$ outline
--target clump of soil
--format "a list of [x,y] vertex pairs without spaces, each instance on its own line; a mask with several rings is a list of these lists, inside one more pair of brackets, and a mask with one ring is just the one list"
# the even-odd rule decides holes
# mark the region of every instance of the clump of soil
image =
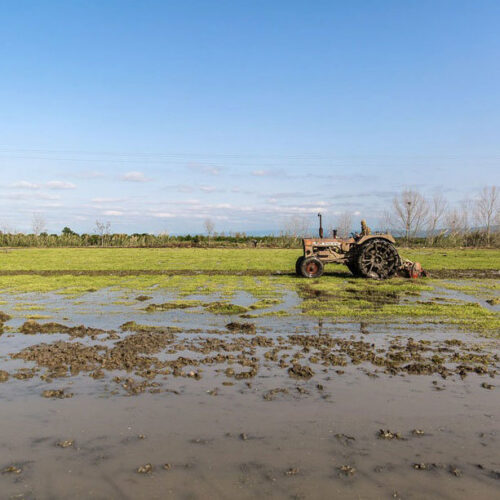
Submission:
[[393,432],[389,430],[380,429],[378,433],[378,438],[383,439],[389,440],[396,439],[400,440],[403,439],[400,433],[398,432]]
[[0,383],[8,381],[9,377],[9,373],[3,370],[0,370]]
[[434,463],[415,463],[414,462],[413,467],[415,470],[428,470],[426,471],[438,469],[442,467],[438,464]]
[[354,475],[356,471],[356,469],[350,465],[343,465],[339,467],[338,468],[339,472],[343,473],[344,475],[349,476]]
[[150,296],[144,295],[140,295],[136,297],[135,300],[141,302],[147,301],[153,298]]
[[309,379],[314,375],[314,371],[308,366],[301,365],[297,363],[292,365],[293,366],[288,369],[289,376],[293,378],[304,379]]
[[275,399],[278,394],[288,394],[288,390],[285,388],[276,388],[270,390],[265,393],[264,392],[263,398],[268,401],[271,401]]
[[64,389],[55,389],[53,390],[46,390],[42,392],[42,396],[46,398],[60,399],[71,398],[73,397],[73,393],[66,393]]
[[481,387],[485,389],[492,390],[495,386],[491,384],[489,384],[485,382],[483,382],[482,384],[481,382]]
[[251,323],[247,323],[231,322],[226,325],[226,327],[229,331],[239,333],[250,334],[254,334],[256,333],[256,329],[255,324]]
[[22,468],[15,465],[11,465],[11,466],[6,467],[2,470],[2,474],[12,473],[15,474],[21,474],[22,470]]
[[150,393],[156,393],[160,392],[160,384],[146,380],[142,381],[137,381],[132,378],[127,378],[123,379],[120,377],[116,377],[112,380],[120,385],[129,395],[137,395],[143,393],[148,389]]
[[0,323],[2,323],[10,320],[11,318],[12,317],[8,314],[1,311],[0,312]]
[[56,446],[63,448],[68,448],[73,446],[74,442],[73,440],[64,440],[56,443]]
[[147,464],[140,466],[137,469],[137,473],[145,474],[149,474],[152,473],[153,469],[153,468],[152,464],[148,463]]
[[20,327],[19,331],[24,334],[47,334],[62,333],[70,335],[72,337],[83,337],[88,336],[94,340],[99,335],[113,332],[93,328],[82,325],[73,327],[53,322],[41,324],[33,320],[28,320]]

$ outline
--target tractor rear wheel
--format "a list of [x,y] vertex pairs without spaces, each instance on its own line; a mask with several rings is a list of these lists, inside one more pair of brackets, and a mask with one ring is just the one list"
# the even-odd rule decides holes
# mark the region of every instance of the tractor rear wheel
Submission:
[[300,269],[302,276],[309,278],[318,278],[323,274],[324,270],[324,266],[321,260],[315,257],[306,258],[301,262]]
[[370,240],[363,244],[359,250],[357,264],[361,275],[368,278],[379,279],[384,279],[389,278],[395,274],[400,266],[400,258],[396,248],[391,242],[383,239],[376,238]]
[[301,274],[301,265],[305,257],[304,256],[300,256],[297,260],[295,265],[296,273],[299,277]]

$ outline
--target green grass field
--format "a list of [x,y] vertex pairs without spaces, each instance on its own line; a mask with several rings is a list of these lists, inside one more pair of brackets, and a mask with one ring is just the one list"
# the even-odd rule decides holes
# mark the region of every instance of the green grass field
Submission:
[[[232,271],[261,270],[266,271],[292,272],[297,258],[301,255],[301,250],[277,249],[204,249],[200,248],[178,249],[167,248],[163,249],[134,249],[118,248],[114,249],[86,248],[74,248],[38,249],[25,248],[0,251],[0,271],[59,270],[100,270],[119,271],[142,270],[165,271],[186,270],[213,271],[219,270]],[[441,269],[500,269],[500,250],[496,249],[461,250],[457,249],[399,249],[401,255],[406,258],[420,261],[425,268],[430,270]]]
[[[482,333],[489,336],[498,336],[500,329],[500,311],[488,305],[499,298],[500,288],[499,279],[446,279],[426,278],[414,281],[402,278],[396,278],[382,282],[352,277],[345,266],[333,265],[326,267],[332,272],[315,281],[294,276],[295,259],[302,253],[296,250],[239,249],[16,249],[0,253],[0,293],[16,294],[54,292],[73,297],[102,289],[122,290],[125,297],[132,291],[148,293],[154,290],[166,290],[184,301],[192,295],[212,296],[210,300],[232,301],[242,290],[254,297],[256,304],[266,299],[280,299],[288,292],[296,292],[301,299],[300,305],[290,310],[259,311],[259,306],[249,312],[250,316],[302,314],[328,318],[334,321],[374,321],[440,324]],[[500,268],[500,250],[486,250],[400,249],[401,256],[420,261],[427,270],[494,270]],[[66,273],[49,275],[25,274],[38,271],[69,271]],[[103,270],[103,275],[84,274]],[[253,270],[259,275],[242,274]],[[171,274],[153,274],[167,270]],[[31,310],[28,303],[23,306],[26,311]],[[272,275],[278,271],[284,275]]]

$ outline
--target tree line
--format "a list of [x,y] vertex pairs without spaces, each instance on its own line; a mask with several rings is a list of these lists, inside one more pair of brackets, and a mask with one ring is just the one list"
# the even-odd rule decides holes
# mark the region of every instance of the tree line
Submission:
[[[484,188],[472,198],[453,205],[449,203],[441,191],[427,198],[419,190],[405,189],[394,198],[382,215],[378,230],[392,233],[400,245],[412,246],[467,247],[493,246],[500,247],[500,190],[495,185]],[[79,234],[65,226],[60,234],[47,234],[45,219],[41,213],[34,213],[32,221],[32,232],[28,234],[5,229],[0,230],[0,247],[211,247],[244,247],[299,248],[303,237],[317,234],[317,228],[312,226],[312,217],[293,216],[284,220],[282,229],[278,235],[254,236],[241,232],[227,234],[215,232],[215,223],[208,217],[204,222],[205,234],[181,235],[138,233],[131,234],[113,233],[110,222],[96,221],[94,232]],[[330,227],[336,227],[339,237],[347,237],[355,231],[353,227],[354,215],[347,210],[336,215]]]

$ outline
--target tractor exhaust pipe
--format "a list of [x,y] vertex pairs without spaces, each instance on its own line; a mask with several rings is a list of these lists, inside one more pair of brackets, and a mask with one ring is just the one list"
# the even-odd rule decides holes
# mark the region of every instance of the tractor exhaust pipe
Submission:
[[320,213],[318,213],[319,221],[319,238],[323,238],[323,234],[322,219],[322,214]]

